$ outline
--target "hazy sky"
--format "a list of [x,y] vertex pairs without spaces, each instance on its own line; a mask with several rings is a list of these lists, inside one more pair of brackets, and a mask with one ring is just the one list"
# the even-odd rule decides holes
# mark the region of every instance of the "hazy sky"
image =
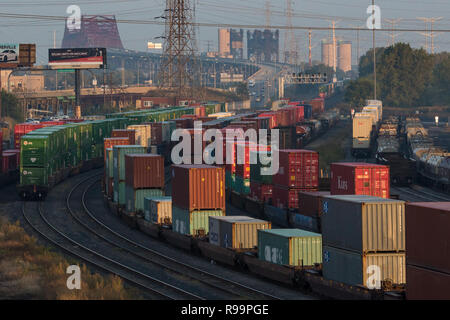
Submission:
[[[165,0],[0,0],[0,13],[32,14],[58,16],[67,16],[66,10],[69,5],[79,5],[83,14],[115,14],[118,19],[152,20],[163,13]],[[332,20],[336,20],[339,27],[360,27],[365,29],[367,17],[366,10],[372,0],[293,0],[294,13],[292,25],[296,26],[309,27],[307,26],[324,27],[329,26]],[[435,26],[436,29],[450,29],[450,0],[376,0],[375,4],[380,5],[383,27],[391,27],[383,19],[402,19],[396,27],[407,29],[425,29],[425,23],[417,20],[417,17],[443,17]],[[193,0],[196,6],[197,22],[261,25],[266,24],[266,0],[206,0]],[[38,61],[41,65],[47,61],[47,49],[53,46],[53,32],[56,31],[57,44],[60,45],[64,32],[64,21],[43,21],[24,19],[0,18],[0,42],[38,43]],[[164,30],[161,26],[130,24],[118,24],[125,48],[146,51],[146,41],[162,35]],[[287,25],[285,11],[287,0],[270,0],[271,20],[271,25]],[[198,32],[198,45],[204,51],[208,40],[212,40],[212,48],[217,49],[217,29],[212,27],[202,27]],[[396,41],[411,42],[414,47],[425,46],[425,37],[415,32],[404,32],[397,36]],[[313,59],[320,59],[320,40],[329,37],[329,31],[313,31]],[[436,51],[450,51],[450,33],[441,33],[435,37]],[[296,33],[302,59],[307,59],[307,32],[299,29]],[[340,38],[353,41],[354,63],[356,60],[356,31],[339,31],[335,34]],[[362,55],[371,45],[371,32],[360,31],[360,51]],[[385,45],[390,41],[389,33],[384,32],[377,35],[377,45]],[[281,32],[281,39],[285,34]]]

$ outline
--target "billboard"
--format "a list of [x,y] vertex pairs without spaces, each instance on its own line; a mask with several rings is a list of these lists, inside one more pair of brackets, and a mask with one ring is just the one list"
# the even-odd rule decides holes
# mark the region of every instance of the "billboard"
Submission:
[[64,48],[62,49],[49,49],[49,67],[53,69],[99,69],[106,68],[107,60],[106,48]]
[[19,44],[0,44],[0,67],[3,68],[13,68],[18,66],[19,64],[19,60],[20,48]]

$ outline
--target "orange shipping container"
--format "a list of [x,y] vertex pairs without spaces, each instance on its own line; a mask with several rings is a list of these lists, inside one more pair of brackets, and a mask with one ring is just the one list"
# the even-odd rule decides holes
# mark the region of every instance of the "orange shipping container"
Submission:
[[178,165],[173,167],[172,176],[173,178],[172,189],[173,187],[172,196],[173,205],[186,210],[225,210],[225,172],[224,168],[205,165]]
[[130,145],[128,137],[123,137],[121,138],[104,138],[104,161],[106,161],[106,149],[111,148],[116,145]]
[[127,154],[125,157],[125,165],[126,185],[130,186],[134,189],[164,188],[164,159],[161,155],[147,154]]

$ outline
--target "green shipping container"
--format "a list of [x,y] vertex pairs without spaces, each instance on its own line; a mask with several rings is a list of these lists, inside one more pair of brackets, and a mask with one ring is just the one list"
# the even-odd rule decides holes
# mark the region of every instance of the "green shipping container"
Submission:
[[126,191],[125,181],[117,182],[117,184],[114,180],[113,187],[113,191],[114,191],[113,195],[114,199],[114,202],[119,204],[120,205],[125,205],[126,203],[125,197]]
[[258,230],[258,256],[260,260],[266,261],[280,265],[299,266],[313,266],[322,263],[322,235],[298,229],[273,229],[271,230]]
[[47,186],[48,184],[48,178],[49,174],[48,169],[44,168],[25,167],[21,167],[20,170],[20,185],[30,185]]
[[48,136],[30,135],[24,135],[21,139],[21,145],[20,162],[23,166],[28,167],[48,167],[51,153],[50,148],[50,139]]
[[250,179],[245,179],[237,175],[235,175],[235,187],[232,189],[235,191],[239,193],[239,194],[246,195],[250,194]]
[[[266,163],[272,159],[270,153],[252,151],[250,155],[257,159],[257,164],[250,164],[250,180],[259,182],[262,184],[272,184],[272,179],[273,175],[271,173],[270,168],[270,164],[261,164],[261,157],[264,163]],[[263,174],[267,172],[269,174]]]
[[112,178],[114,177],[113,156],[113,150],[112,148],[108,148],[107,150],[106,148],[106,160],[105,167],[107,175],[108,178]]
[[122,145],[120,146],[113,146],[113,159],[114,181],[120,181],[125,180],[125,154],[146,154],[146,148],[142,146],[134,145]]
[[205,234],[205,235],[209,233],[209,216],[225,216],[225,212],[221,210],[215,210],[193,211],[186,210],[179,208],[175,206],[172,206],[172,227],[173,231],[183,234],[191,235],[195,236],[201,229]]
[[125,198],[126,208],[127,212],[144,212],[144,199],[154,197],[160,197],[164,196],[164,191],[160,189],[133,189],[133,187],[127,185],[125,188]]
[[225,172],[226,188],[228,189],[232,189],[235,184],[235,175],[230,172],[231,171],[227,171]]

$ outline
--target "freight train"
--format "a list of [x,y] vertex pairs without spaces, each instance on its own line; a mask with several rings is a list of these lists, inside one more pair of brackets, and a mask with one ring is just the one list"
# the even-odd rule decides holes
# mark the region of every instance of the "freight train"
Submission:
[[356,158],[369,158],[372,153],[373,146],[376,139],[379,125],[383,117],[383,109],[382,102],[377,100],[368,100],[365,107],[359,112],[355,113],[353,120],[353,133],[352,156]]
[[178,118],[187,114],[194,114],[195,108],[187,108],[175,107],[161,110],[129,112],[118,115],[108,115],[106,120],[89,121],[46,127],[31,131],[20,137],[20,179],[17,188],[19,196],[24,200],[44,199],[49,191],[56,185],[68,177],[93,168],[103,166],[104,150],[104,138],[109,137],[113,129],[126,129],[128,125],[138,124],[148,122],[164,121]]
[[390,166],[391,181],[392,185],[405,186],[412,184],[416,179],[416,171],[414,162],[404,155],[404,148],[405,140],[402,135],[400,118],[395,117],[391,117],[382,122],[378,133],[376,159],[377,163]]
[[433,140],[429,137],[428,132],[418,118],[407,118],[406,120],[405,129],[408,142],[410,158],[415,162],[420,181],[448,192],[450,191],[450,153],[446,150],[440,148],[436,148],[433,143]]

